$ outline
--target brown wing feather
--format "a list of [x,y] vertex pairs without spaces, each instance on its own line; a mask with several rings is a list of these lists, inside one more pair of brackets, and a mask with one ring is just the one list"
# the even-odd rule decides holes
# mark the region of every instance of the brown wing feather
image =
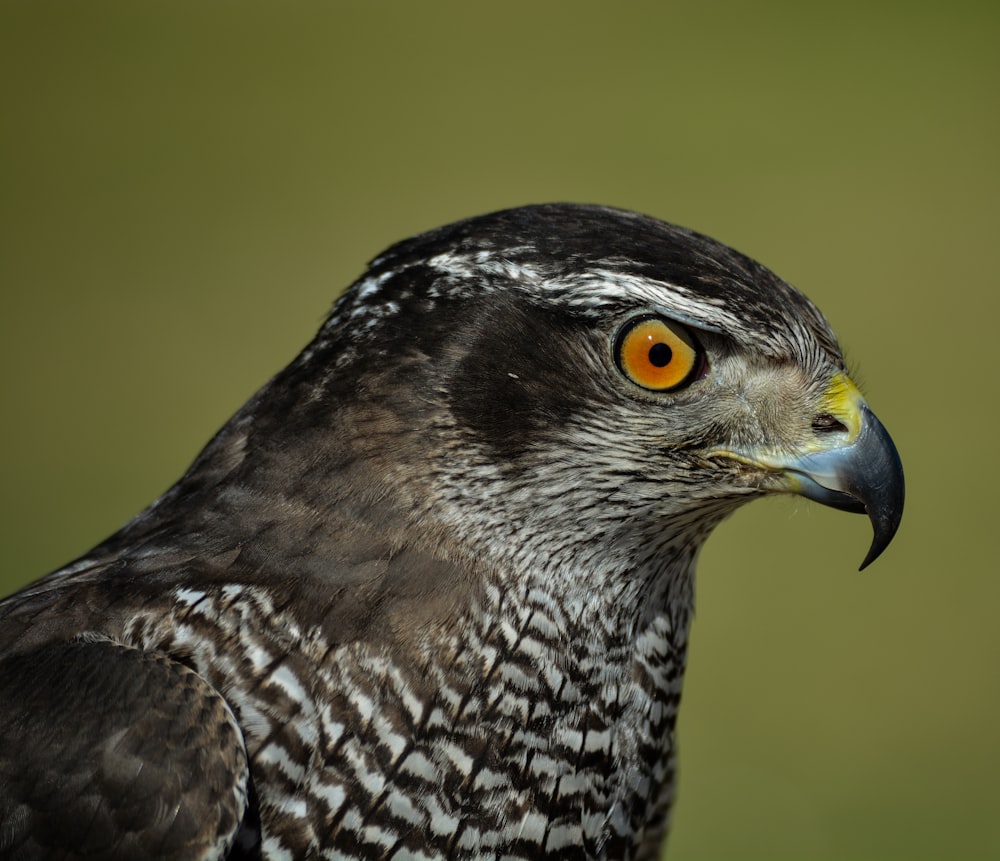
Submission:
[[0,661],[0,839],[0,858],[177,859],[221,858],[235,838],[246,810],[248,771],[243,740],[230,707],[198,674],[171,659],[104,640],[53,643]]

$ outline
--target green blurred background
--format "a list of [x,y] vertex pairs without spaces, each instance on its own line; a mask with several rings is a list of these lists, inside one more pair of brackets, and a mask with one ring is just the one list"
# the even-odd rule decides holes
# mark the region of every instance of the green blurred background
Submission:
[[457,218],[525,202],[577,199],[633,208],[704,231],[753,255],[807,292],[829,316],[875,409],[896,438],[908,472],[908,510],[896,542],[871,570],[855,572],[870,539],[867,521],[791,499],[758,502],[723,525],[702,556],[698,609],[681,723],[681,786],[670,859],[947,859],[1000,857],[1000,590],[995,539],[997,384],[995,378],[1000,171],[1000,71],[997,4],[733,2],[589,3],[5,3],[0,6],[0,395],[0,569],[5,592],[86,550],[170,485],[222,421],[310,338],[337,293],[389,242]]

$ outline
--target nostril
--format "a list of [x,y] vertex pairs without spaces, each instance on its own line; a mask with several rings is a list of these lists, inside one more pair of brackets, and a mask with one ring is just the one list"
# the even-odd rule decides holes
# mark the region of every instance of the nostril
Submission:
[[822,434],[834,432],[842,432],[846,433],[849,429],[842,422],[829,413],[821,413],[814,417],[811,425],[814,432],[818,434]]

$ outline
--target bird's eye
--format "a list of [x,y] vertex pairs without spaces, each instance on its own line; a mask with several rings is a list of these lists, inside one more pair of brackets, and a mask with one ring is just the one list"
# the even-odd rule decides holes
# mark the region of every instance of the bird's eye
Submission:
[[620,369],[628,378],[641,387],[656,391],[667,391],[675,389],[691,381],[702,362],[698,346],[690,334],[677,323],[658,317],[645,317],[631,321],[624,326],[618,335],[615,346],[615,358]]

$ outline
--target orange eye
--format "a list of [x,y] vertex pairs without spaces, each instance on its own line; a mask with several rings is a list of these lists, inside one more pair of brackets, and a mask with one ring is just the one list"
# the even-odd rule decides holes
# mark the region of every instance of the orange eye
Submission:
[[690,381],[701,362],[699,349],[692,337],[679,324],[657,317],[647,317],[632,321],[624,326],[616,340],[616,360],[621,371],[636,384],[650,390],[665,391],[675,389]]

